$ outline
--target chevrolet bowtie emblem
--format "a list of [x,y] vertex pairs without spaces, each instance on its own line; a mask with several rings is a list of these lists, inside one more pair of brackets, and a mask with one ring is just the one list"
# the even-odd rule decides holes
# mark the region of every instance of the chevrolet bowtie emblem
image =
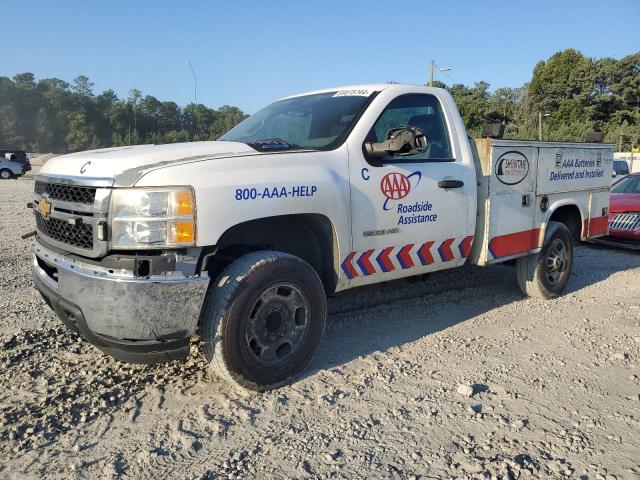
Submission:
[[46,198],[42,197],[41,196],[38,206],[40,212],[43,217],[47,217],[50,213],[52,209],[52,204],[48,202]]

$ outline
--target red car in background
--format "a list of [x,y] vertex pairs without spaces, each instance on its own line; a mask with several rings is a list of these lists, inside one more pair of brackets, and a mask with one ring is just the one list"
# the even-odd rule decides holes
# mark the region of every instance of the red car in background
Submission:
[[627,242],[637,242],[640,246],[640,173],[634,173],[626,176],[612,186],[611,190],[609,216],[609,235],[612,240],[617,240]]

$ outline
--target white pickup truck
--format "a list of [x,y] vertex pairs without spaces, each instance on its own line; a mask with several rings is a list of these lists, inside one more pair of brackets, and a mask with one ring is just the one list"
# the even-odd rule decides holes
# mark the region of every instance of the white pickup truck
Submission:
[[33,205],[36,223],[34,280],[39,291],[65,324],[104,351],[121,360],[148,363],[187,357],[191,338],[197,335],[210,365],[223,378],[241,387],[261,391],[283,385],[306,367],[321,341],[326,315],[326,296],[347,289],[460,266],[466,263],[484,265],[515,260],[519,287],[527,294],[551,299],[563,291],[572,270],[573,242],[606,234],[613,149],[608,145],[510,141],[491,139],[470,141],[452,97],[444,89],[384,84],[329,89],[283,98],[250,117],[215,142],[122,147],[64,155],[48,161],[36,179]]

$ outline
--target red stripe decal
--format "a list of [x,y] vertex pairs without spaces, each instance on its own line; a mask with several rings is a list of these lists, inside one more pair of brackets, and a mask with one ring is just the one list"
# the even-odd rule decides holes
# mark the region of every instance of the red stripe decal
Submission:
[[418,251],[418,257],[423,265],[428,265],[434,263],[434,260],[430,251],[431,248],[434,243],[435,242],[431,241],[423,244]]
[[493,257],[496,258],[504,257],[526,252],[534,249],[538,247],[540,228],[508,234],[495,237],[490,240],[489,245],[489,249]]
[[443,262],[449,261],[453,260],[454,256],[451,250],[451,245],[455,239],[451,238],[444,241],[442,243],[438,249],[438,251]]
[[410,251],[414,244],[405,245],[398,253],[397,257],[403,269],[411,268],[414,267],[414,263],[410,255]]
[[462,258],[465,258],[469,256],[471,248],[473,237],[474,236],[468,236],[460,243],[459,247],[461,254]]
[[[600,217],[591,218],[589,221],[585,221],[584,231],[587,232],[589,237],[608,233],[608,216],[602,216]],[[588,223],[588,231],[586,227]]]
[[388,272],[394,270],[395,268],[393,264],[389,258],[389,254],[390,254],[394,247],[387,247],[377,256],[377,261],[383,271],[384,272]]

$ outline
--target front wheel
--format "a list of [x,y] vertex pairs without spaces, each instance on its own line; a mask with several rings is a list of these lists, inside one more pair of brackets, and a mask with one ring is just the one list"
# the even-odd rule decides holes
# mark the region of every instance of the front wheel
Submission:
[[0,171],[0,178],[5,179],[11,179],[13,176],[13,174],[11,170],[7,169],[3,169],[1,170]]
[[518,258],[516,262],[518,284],[523,293],[529,296],[547,299],[555,298],[562,293],[571,275],[573,259],[573,244],[571,234],[565,224],[553,221],[548,223],[543,248],[539,254]]
[[326,315],[326,298],[322,284],[316,272],[308,263],[297,257],[280,252],[270,251],[261,251],[248,254],[238,259],[226,268],[216,282],[212,282],[206,297],[201,322],[202,342],[205,356],[216,374],[234,385],[250,390],[265,391],[284,385],[303,370],[311,360],[317,349],[324,330]]

